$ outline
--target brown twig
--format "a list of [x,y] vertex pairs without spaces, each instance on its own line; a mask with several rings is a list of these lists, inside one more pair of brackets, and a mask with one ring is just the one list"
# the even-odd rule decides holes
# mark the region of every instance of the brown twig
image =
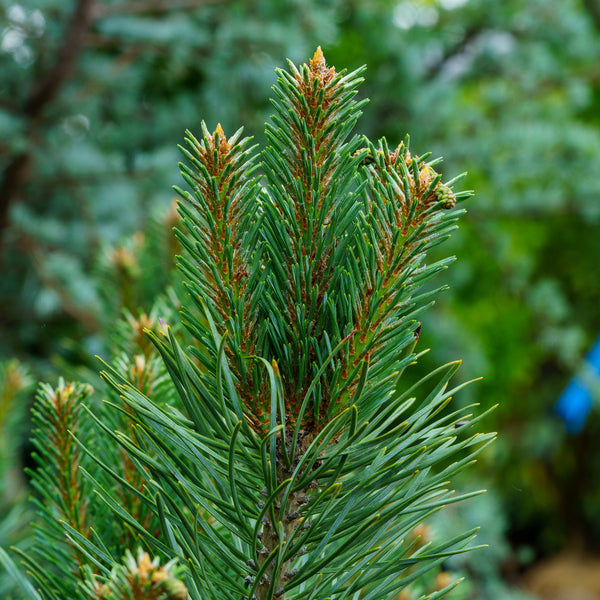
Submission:
[[93,14],[94,0],[78,0],[75,10],[71,17],[64,36],[64,41],[58,52],[54,63],[39,79],[35,84],[25,105],[25,112],[31,119],[35,119],[41,112],[44,106],[53,100],[61,86],[71,73],[85,40],[86,34],[92,21]]
[[31,163],[31,155],[27,151],[14,156],[6,168],[0,189],[0,238],[8,226],[8,219],[9,208],[12,202],[18,195],[23,184],[26,180],[30,171]]

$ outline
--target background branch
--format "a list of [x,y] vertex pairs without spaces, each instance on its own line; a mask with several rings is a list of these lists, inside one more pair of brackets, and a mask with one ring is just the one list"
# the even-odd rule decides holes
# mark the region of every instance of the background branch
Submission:
[[466,29],[461,38],[448,48],[440,58],[428,68],[425,74],[425,80],[431,80],[438,76],[448,62],[457,55],[462,53],[469,44],[479,35],[483,32],[485,28],[482,22],[473,25]]
[[86,34],[92,21],[94,0],[78,0],[76,7],[65,32],[63,45],[59,49],[54,64],[35,83],[25,106],[26,113],[32,118],[36,118],[41,112],[44,106],[55,97],[60,87],[71,73],[77,58],[84,43]]
[[[44,107],[55,98],[61,86],[71,73],[77,58],[84,43],[85,37],[91,23],[94,0],[78,0],[75,10],[72,15],[64,35],[64,41],[57,54],[54,64],[34,82],[30,94],[24,105],[24,113],[29,122],[29,139],[30,143],[34,140],[37,122],[42,113]],[[8,225],[8,217],[10,206],[20,195],[22,187],[27,179],[32,163],[32,156],[30,150],[25,150],[12,158],[5,170],[0,188],[0,241]]]

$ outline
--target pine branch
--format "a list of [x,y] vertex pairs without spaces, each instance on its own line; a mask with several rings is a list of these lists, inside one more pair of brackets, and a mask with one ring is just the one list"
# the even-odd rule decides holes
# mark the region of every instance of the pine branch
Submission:
[[25,564],[39,583],[43,583],[44,598],[59,598],[66,593],[69,597],[78,598],[79,569],[83,563],[83,557],[67,539],[64,533],[63,522],[89,539],[92,520],[88,512],[89,491],[79,471],[83,453],[72,435],[78,433],[81,426],[81,402],[92,393],[90,386],[67,384],[61,380],[57,388],[44,384],[40,386],[33,412],[35,458],[38,468],[30,472],[33,487],[38,495],[36,501],[42,521],[36,526],[37,544],[31,554],[23,555]]
[[[248,149],[249,137],[239,141],[241,129],[228,140],[219,124],[212,136],[203,124],[203,140],[198,142],[188,131],[187,144],[191,151],[181,148],[193,167],[180,165],[184,177],[194,190],[194,196],[175,188],[189,204],[181,207],[183,224],[196,240],[197,246],[191,250],[197,258],[200,270],[205,280],[200,291],[210,302],[215,315],[227,323],[235,315],[242,297],[246,294],[251,257],[248,253],[244,238],[255,217],[249,203],[257,201],[257,179],[251,177],[252,148]],[[182,243],[188,242],[184,235],[180,235]]]
[[[358,136],[346,141],[366,101],[358,103],[353,100],[362,70],[345,75],[328,67],[319,47],[309,65],[298,68],[290,63],[291,74],[280,70],[278,83],[274,90],[278,98],[274,105],[277,111],[266,131],[270,145],[264,152],[265,166],[270,202],[265,203],[265,229],[267,260],[271,271],[266,311],[273,323],[270,345],[262,351],[274,357],[281,369],[285,395],[292,426],[300,410],[303,398],[322,362],[350,331],[345,329],[343,315],[340,319],[340,329],[332,340],[322,334],[336,309],[331,298],[335,291],[330,289],[337,270],[344,267],[349,225],[356,218],[358,206],[355,199],[360,186],[355,177],[359,158],[354,154],[361,142]],[[305,413],[303,427],[317,428],[328,399],[320,400],[318,391],[313,408]]]
[[[254,147],[249,147],[250,138],[241,139],[241,128],[228,140],[219,124],[212,135],[202,123],[203,137],[199,141],[188,132],[187,145],[189,150],[181,148],[191,166],[180,164],[183,177],[194,190],[194,194],[175,188],[185,201],[179,205],[183,224],[189,236],[179,233],[180,242],[188,251],[194,262],[184,259],[180,260],[180,266],[190,281],[190,291],[202,311],[207,307],[213,322],[219,323],[218,330],[224,340],[227,356],[232,359],[238,389],[246,405],[255,408],[255,364],[246,361],[246,357],[254,354],[257,341],[255,310],[262,278],[258,252],[259,196],[258,180],[254,175]],[[210,328],[196,324],[196,336],[203,342],[211,338]],[[215,340],[215,354],[221,341]]]
[[410,156],[407,139],[391,153],[384,139],[377,149],[372,145],[360,154],[367,165],[368,178],[360,224],[361,236],[354,251],[356,258],[351,285],[358,286],[350,293],[357,301],[354,307],[354,335],[344,359],[342,379],[348,380],[341,392],[347,399],[352,397],[367,361],[372,373],[382,369],[378,362],[389,357],[390,349],[395,348],[398,354],[418,338],[419,323],[415,319],[421,307],[426,306],[425,299],[414,297],[415,291],[446,266],[447,261],[428,266],[422,265],[427,251],[447,238],[457,218],[456,213],[445,214],[455,206],[456,198],[450,189],[441,183],[441,177],[424,159]]

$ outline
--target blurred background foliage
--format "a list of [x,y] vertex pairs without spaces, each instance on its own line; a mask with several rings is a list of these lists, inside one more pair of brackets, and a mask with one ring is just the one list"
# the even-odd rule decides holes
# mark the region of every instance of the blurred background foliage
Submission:
[[470,513],[455,518],[486,522],[482,537],[494,547],[455,567],[476,573],[477,586],[464,592],[472,597],[500,597],[499,580],[516,578],[531,563],[570,547],[595,551],[600,545],[600,444],[600,420],[593,410],[580,434],[569,435],[553,409],[557,398],[581,365],[600,328],[600,0],[133,0],[0,0],[0,356],[4,386],[0,427],[15,437],[1,448],[3,536],[14,536],[14,462],[19,444],[25,448],[26,426],[12,427],[13,420],[22,422],[31,378],[56,378],[58,370],[94,367],[93,354],[103,354],[124,308],[137,317],[169,286],[177,247],[170,231],[177,221],[170,185],[178,182],[178,146],[186,128],[197,132],[201,120],[230,132],[242,125],[259,141],[271,110],[267,98],[283,58],[304,62],[320,43],[330,64],[351,69],[367,63],[369,73],[360,94],[372,98],[358,127],[369,136],[385,135],[393,145],[410,132],[413,151],[443,156],[446,179],[468,170],[463,186],[477,191],[450,245],[459,259],[444,278],[452,287],[424,319],[422,347],[431,347],[422,368],[463,357],[462,378],[483,377],[456,400],[499,406],[488,420],[502,435],[481,461],[476,481],[464,481],[464,487],[489,486],[491,493]]

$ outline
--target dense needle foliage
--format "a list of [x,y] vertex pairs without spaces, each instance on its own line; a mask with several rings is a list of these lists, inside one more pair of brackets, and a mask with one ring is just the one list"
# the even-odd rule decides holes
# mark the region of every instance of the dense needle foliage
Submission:
[[[38,468],[32,472],[41,518],[32,550],[20,552],[38,590],[21,577],[30,598],[128,599],[260,599],[391,598],[448,557],[465,549],[475,530],[422,544],[414,528],[443,506],[461,499],[447,485],[494,436],[473,433],[471,408],[453,406],[450,382],[460,363],[437,367],[412,386],[401,375],[419,358],[415,351],[421,328],[420,315],[439,291],[427,284],[453,260],[428,261],[428,251],[447,238],[461,212],[455,204],[470,193],[454,193],[425,155],[411,154],[408,138],[393,148],[351,133],[365,103],[354,98],[363,70],[337,73],[318,48],[309,64],[278,71],[272,120],[266,130],[268,145],[260,156],[240,130],[228,138],[219,124],[212,134],[204,125],[199,139],[188,133],[181,172],[190,189],[180,190],[182,270],[188,294],[181,298],[184,331],[177,332],[178,313],[167,302],[151,315],[129,320],[111,363],[102,374],[109,387],[105,404],[94,406],[90,386],[66,383],[40,388],[34,414]],[[16,572],[15,564],[3,553],[3,563]],[[452,584],[427,597],[440,597]]]

